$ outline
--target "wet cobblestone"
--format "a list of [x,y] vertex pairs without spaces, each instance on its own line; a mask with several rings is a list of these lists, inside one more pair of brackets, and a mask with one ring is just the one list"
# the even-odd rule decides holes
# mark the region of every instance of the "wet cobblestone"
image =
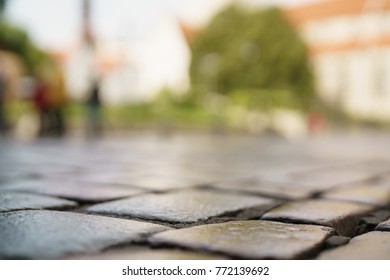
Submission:
[[261,217],[264,219],[271,220],[295,222],[295,223],[316,224],[328,226],[333,228],[341,235],[353,235],[360,219],[359,218],[374,208],[366,205],[347,202],[313,199],[311,200],[295,201],[286,203],[268,212]]
[[63,257],[68,254],[81,253],[92,253],[110,246],[142,239],[145,235],[169,229],[166,227],[147,223],[104,217],[92,216],[80,214],[55,211],[41,210],[29,210],[25,211],[19,211],[0,214],[0,251],[1,257],[14,258],[49,259]]
[[138,133],[123,138],[112,136],[95,140],[73,139],[40,139],[27,144],[0,138],[0,259],[258,259],[389,259],[390,205],[390,154],[388,150],[389,134],[363,134],[353,136],[333,135],[290,142],[273,136],[212,135],[195,133],[190,135],[179,134],[164,137],[151,133]]
[[180,223],[191,223],[200,221],[204,221],[212,217],[220,216],[224,214],[252,207],[263,207],[264,211],[258,213],[259,217],[264,212],[276,205],[276,201],[268,198],[256,197],[240,194],[217,192],[209,190],[188,190],[162,194],[152,194],[139,196],[95,205],[87,208],[87,212],[140,218],[142,219],[155,220]]
[[152,244],[172,244],[189,248],[214,252],[222,252],[237,257],[249,259],[290,259],[302,257],[309,253],[322,243],[332,232],[331,228],[309,225],[297,225],[267,221],[236,221],[211,225],[206,225],[183,229],[155,235],[150,238]]
[[319,256],[319,260],[320,259],[355,260],[357,259],[362,260],[371,260],[390,259],[390,233],[377,231],[375,232],[371,232],[358,236],[354,238],[346,245],[344,245],[332,250],[326,251]]
[[130,196],[147,192],[147,190],[131,187],[125,187],[112,184],[100,184],[76,181],[52,180],[32,180],[28,181],[25,180],[21,181],[4,183],[0,189],[11,191],[21,191],[52,196],[55,196],[81,202],[98,202],[112,200]]
[[75,202],[63,199],[44,196],[40,195],[24,193],[12,192],[0,191],[0,212],[14,211],[16,210],[39,209],[56,209],[76,207],[78,205]]
[[376,228],[377,230],[390,231],[390,219],[387,220],[379,224]]
[[370,184],[366,183],[366,184],[354,186],[338,188],[324,193],[322,197],[330,199],[342,200],[347,201],[364,203],[371,204],[377,206],[385,206],[390,204],[390,185],[386,186],[382,185]]

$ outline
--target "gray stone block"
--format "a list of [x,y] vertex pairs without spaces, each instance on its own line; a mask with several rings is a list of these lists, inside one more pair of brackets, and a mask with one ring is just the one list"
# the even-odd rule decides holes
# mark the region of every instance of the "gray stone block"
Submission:
[[0,191],[0,212],[13,211],[17,210],[38,209],[59,209],[63,208],[76,207],[77,203],[68,200],[46,196],[34,194],[14,192],[10,192]]
[[[142,195],[115,201],[98,204],[87,208],[87,211],[91,213],[97,213],[135,217],[146,219],[163,221],[167,222],[188,223],[202,221],[212,217],[219,216],[226,213],[253,207],[264,207],[264,211],[276,205],[276,201],[272,199],[240,194],[221,192],[217,192],[209,190],[189,190],[185,191],[180,191],[162,194],[152,194]],[[264,212],[259,212],[259,216],[263,213]]]
[[56,211],[40,210],[28,210],[24,211],[10,212],[0,214],[0,257],[5,258],[50,259],[61,258],[68,254],[85,253],[95,253],[100,250],[113,245],[130,242],[141,239],[146,235],[169,229],[170,228],[154,224],[120,219],[73,213]]
[[315,249],[325,241],[328,236],[332,234],[332,229],[326,227],[311,225],[295,225],[269,221],[252,220],[250,221],[234,221],[225,223],[205,225],[177,230],[156,234],[150,237],[149,240],[152,244],[167,244],[180,246],[197,250],[203,250],[228,254],[232,256],[247,259],[291,259],[304,257]]
[[390,260],[390,233],[384,232],[380,232],[374,231],[356,237],[352,239],[347,245],[341,246],[331,250],[323,252],[318,258],[320,259],[337,260]]
[[333,227],[339,234],[349,236],[353,234],[361,215],[362,215],[373,209],[371,206],[349,202],[315,199],[307,200],[288,202],[273,209],[263,215],[261,219],[283,221],[288,221],[296,223],[305,223],[323,225]]

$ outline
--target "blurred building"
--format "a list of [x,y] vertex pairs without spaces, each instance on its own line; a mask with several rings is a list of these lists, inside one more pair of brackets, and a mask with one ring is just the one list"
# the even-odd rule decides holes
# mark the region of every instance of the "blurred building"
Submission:
[[90,1],[84,0],[82,37],[79,44],[72,49],[63,54],[63,63],[68,90],[74,99],[84,99],[94,79],[100,79],[102,99],[105,103],[118,104],[125,102],[133,102],[149,100],[163,89],[168,89],[173,92],[185,92],[189,85],[188,71],[190,59],[190,51],[178,20],[172,17],[166,17],[160,20],[156,28],[141,38],[131,42],[123,40],[106,41],[94,36],[90,24]]
[[320,95],[328,104],[341,108],[350,115],[373,120],[390,120],[390,1],[384,0],[324,0],[318,2],[291,7],[285,10],[287,16],[299,30],[308,45],[317,81],[317,87]]
[[[190,51],[178,22],[172,19],[165,19],[155,30],[140,40],[131,43],[118,41],[102,41],[96,39],[94,55],[86,44],[81,44],[65,54],[64,66],[68,89],[74,99],[83,98],[93,76],[99,76],[102,80],[102,98],[109,103],[120,103],[128,101],[143,101],[152,98],[163,88],[167,88],[175,92],[181,92],[187,90],[189,83],[188,71],[190,58]],[[95,70],[93,74],[90,69]]]
[[[381,120],[390,120],[390,0],[317,0],[310,3],[298,4],[283,8],[287,17],[296,27],[309,47],[311,59],[317,82],[317,88],[321,98],[331,106],[341,108],[348,114],[366,119]],[[91,76],[97,75],[102,77],[102,97],[106,102],[115,103],[152,99],[163,87],[178,92],[185,91],[189,85],[189,68],[191,57],[188,40],[193,35],[193,31],[202,28],[207,22],[206,18],[201,25],[191,22],[186,16],[180,20],[172,16],[163,18],[153,31],[134,41],[104,41],[94,37],[95,51],[93,56],[84,40],[92,35],[84,28],[84,38],[77,46],[65,52],[63,62],[69,92],[77,99],[83,99],[90,84]],[[242,1],[220,0],[207,19],[231,2],[240,3],[252,3],[258,7],[273,1],[248,0]],[[91,73],[91,69],[95,69],[96,73]],[[183,22],[190,23],[186,26]]]

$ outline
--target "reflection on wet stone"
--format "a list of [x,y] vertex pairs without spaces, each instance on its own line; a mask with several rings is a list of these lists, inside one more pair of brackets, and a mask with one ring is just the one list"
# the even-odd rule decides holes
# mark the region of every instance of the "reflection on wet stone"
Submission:
[[296,223],[305,223],[323,225],[333,227],[339,234],[348,236],[353,234],[361,216],[374,208],[371,206],[349,202],[326,200],[318,200],[312,199],[310,200],[288,202],[271,210],[262,216],[262,219],[282,221],[288,221]]
[[379,224],[376,228],[377,230],[384,231],[390,231],[390,219],[387,220]]
[[188,190],[169,193],[159,194],[152,194],[142,195],[120,200],[98,204],[87,208],[87,212],[118,215],[170,222],[178,222],[187,223],[207,220],[209,218],[222,215],[223,214],[253,207],[263,207],[264,211],[259,212],[259,216],[268,209],[276,205],[276,201],[271,199],[240,194],[219,192],[208,190]]
[[83,253],[95,253],[107,247],[117,244],[139,240],[145,235],[154,233],[169,229],[168,227],[142,222],[132,221],[106,217],[88,215],[66,212],[42,210],[28,210],[0,214],[0,257],[9,258],[48,259],[63,257],[68,254]]
[[159,245],[175,245],[183,247],[214,252],[221,252],[235,257],[251,259],[290,259],[304,257],[311,253],[320,245],[324,242],[326,238],[332,234],[332,229],[326,227],[311,225],[298,225],[267,221],[261,221],[234,221],[225,223],[205,225],[182,229],[156,234],[150,237],[149,240],[152,244]]

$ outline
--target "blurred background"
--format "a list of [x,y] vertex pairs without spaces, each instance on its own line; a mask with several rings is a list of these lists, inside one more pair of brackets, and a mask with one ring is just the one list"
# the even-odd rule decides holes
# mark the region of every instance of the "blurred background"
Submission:
[[2,134],[23,139],[72,135],[95,136],[117,132],[148,129],[169,133],[176,130],[201,130],[217,132],[273,133],[291,139],[325,133],[330,130],[363,127],[388,128],[390,117],[390,1],[386,0],[184,0],[146,0],[140,1],[110,0],[0,0],[0,130]]

